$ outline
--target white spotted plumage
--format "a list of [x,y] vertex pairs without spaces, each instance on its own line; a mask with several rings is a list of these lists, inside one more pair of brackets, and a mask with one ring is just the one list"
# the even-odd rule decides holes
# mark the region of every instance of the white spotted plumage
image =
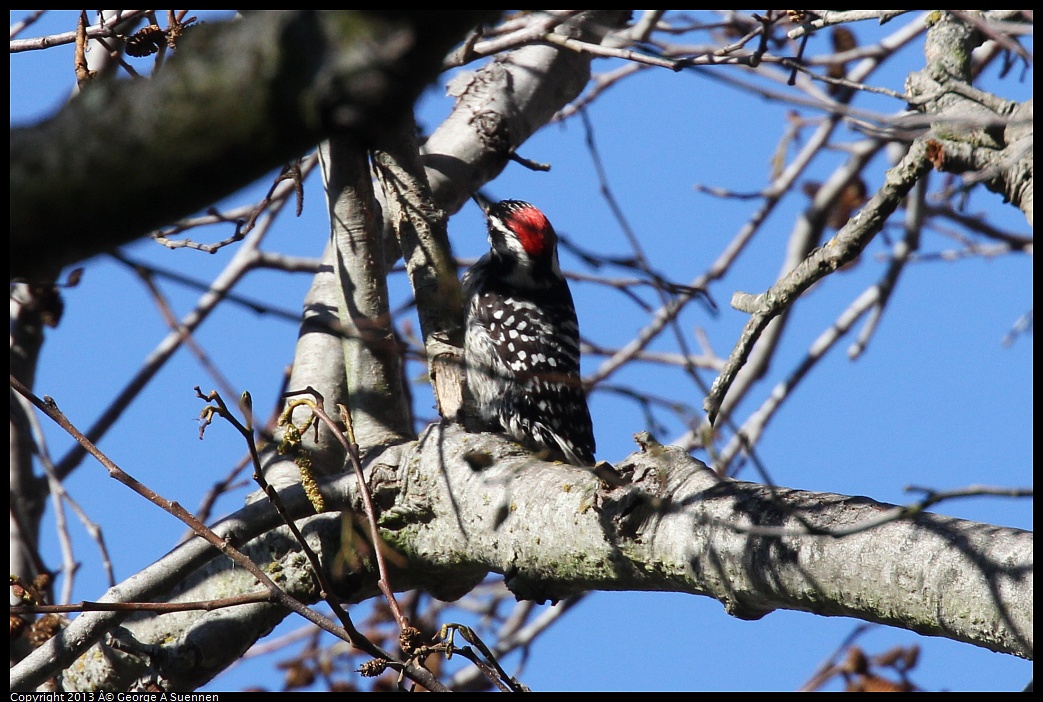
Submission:
[[579,328],[570,291],[558,265],[556,234],[544,215],[531,204],[511,200],[489,205],[486,209],[491,250],[464,274],[464,290],[467,301],[465,341],[466,376],[478,417],[487,428],[503,432],[531,449],[544,453],[546,458],[564,460],[575,465],[593,465],[595,445],[586,396],[580,380]]

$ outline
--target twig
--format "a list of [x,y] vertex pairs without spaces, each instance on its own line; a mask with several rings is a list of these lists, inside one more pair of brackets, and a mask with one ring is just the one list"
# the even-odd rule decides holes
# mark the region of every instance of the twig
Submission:
[[[651,269],[638,237],[629,224],[608,183],[608,177],[601,159],[594,136],[593,125],[586,111],[581,111],[580,115],[583,122],[588,150],[592,157],[599,182],[601,192],[625,234],[634,254],[635,266],[653,280],[659,278]],[[701,296],[710,299],[709,294],[702,288],[690,287],[683,297],[670,297],[660,284],[654,286],[662,307],[667,307],[675,300],[687,301]],[[687,361],[691,356],[686,339],[677,322],[676,314],[668,321],[682,355]],[[707,390],[705,382],[699,375],[695,366],[686,362],[684,369],[701,393],[705,394]]]
[[[250,234],[228,264],[198,301],[195,308],[181,319],[179,331],[172,331],[154,348],[135,375],[126,383],[87,431],[86,436],[93,442],[100,440],[123,413],[140,391],[146,386],[178,349],[183,341],[185,332],[191,332],[203,322],[233,288],[259,263],[259,246],[285,201],[272,201],[272,216]],[[86,454],[82,445],[76,444],[56,465],[56,475],[62,480],[77,467]]]
[[10,25],[10,39],[13,39],[20,33],[37,21],[48,10],[33,10],[22,20],[15,22]]
[[155,282],[149,270],[134,266],[134,271],[142,281],[152,297],[163,319],[171,330],[183,334],[182,341],[200,364],[210,375],[221,389],[229,395],[234,395],[235,391],[230,381],[212,361],[209,355],[196,340],[192,332],[182,327],[175,315],[166,297]]
[[[247,208],[239,208],[225,215],[212,208],[208,212],[207,217],[186,220],[165,231],[157,231],[151,236],[155,241],[171,249],[188,248],[212,254],[227,246],[243,240],[256,225],[259,217],[276,203],[283,204],[292,192],[295,196],[296,206],[296,216],[301,216],[303,205],[303,181],[318,162],[317,153],[313,152],[306,157],[285,165],[264,196],[257,204]],[[209,244],[202,244],[189,239],[169,239],[172,235],[199,224],[221,223],[219,222],[235,222],[235,232],[223,240]]]
[[298,614],[324,630],[352,644],[373,656],[400,670],[411,679],[432,690],[446,691],[445,686],[427,670],[395,659],[370,641],[355,629],[341,626],[303,604],[280,588],[267,574],[248,557],[214,532],[177,503],[165,499],[129,475],[106,456],[60,412],[52,399],[46,396],[42,400],[36,396],[15,377],[10,376],[10,385],[65,430],[89,453],[103,465],[112,477],[146,499],[190,526],[195,533],[257,579],[267,590],[278,604]]
[[893,256],[881,280],[877,284],[878,295],[869,318],[856,340],[848,349],[848,358],[857,359],[865,350],[882,317],[900,276],[907,264],[920,246],[920,238],[925,214],[924,209],[924,201],[926,194],[926,178],[919,180],[907,201],[905,228],[905,236],[894,248]]
[[271,593],[265,590],[228,597],[202,601],[182,602],[103,602],[83,601],[74,604],[56,605],[16,605],[9,607],[12,614],[62,613],[97,611],[124,611],[165,613],[189,611],[211,611],[219,609],[257,603],[270,603],[275,601]]
[[507,30],[501,36],[483,41],[479,41],[480,37],[472,35],[463,46],[446,57],[442,66],[442,71],[460,66],[483,57],[501,53],[534,43],[550,32],[557,26],[578,14],[579,10],[565,10],[563,11],[541,11],[542,17],[534,19],[530,16],[522,17],[516,22],[510,19],[494,31]]
[[[120,251],[115,251],[108,254],[114,259],[130,268],[141,277],[166,279],[193,290],[205,292],[212,290],[211,284],[176,271],[153,265],[133,258]],[[266,302],[229,292],[222,297],[226,302],[243,308],[258,315],[266,315],[289,322],[300,323],[301,312],[276,307]],[[266,267],[288,270],[288,268],[278,265],[278,256],[262,252],[254,267]],[[293,262],[301,271],[316,273],[320,263],[318,259],[308,258]],[[172,324],[168,319],[168,324],[175,329],[179,328],[183,323],[175,319]]]
[[398,604],[390,585],[387,568],[381,546],[383,542],[376,518],[376,511],[360,460],[358,445],[355,441],[350,414],[344,406],[338,405],[348,436],[323,410],[324,397],[316,390],[309,385],[306,389],[287,392],[287,396],[309,394],[314,400],[307,403],[314,415],[328,427],[347,452],[357,477],[360,495],[362,499],[370,531],[379,573],[378,586],[384,595],[401,630],[411,627]]
[[676,72],[681,70],[688,65],[688,61],[682,60],[665,59],[626,49],[619,49],[582,41],[559,34],[549,32],[540,37],[543,42],[572,50],[581,53],[586,53],[597,56],[622,59],[630,61],[668,69]]
[[931,488],[915,486],[906,486],[906,492],[925,492],[925,497],[921,500],[904,505],[899,505],[883,511],[873,518],[841,528],[824,528],[812,525],[795,512],[789,514],[802,523],[803,528],[771,527],[756,525],[747,526],[729,522],[721,522],[720,524],[738,533],[760,536],[779,537],[802,536],[812,535],[840,538],[867,531],[891,522],[916,517],[938,503],[949,500],[968,497],[995,496],[1018,498],[1033,497],[1033,488],[1013,488],[973,485],[968,487],[946,491],[937,491]]
[[887,172],[885,183],[858,215],[846,224],[829,243],[813,252],[794,270],[762,294],[754,296],[736,292],[732,302],[734,307],[751,313],[751,318],[747,323],[724,369],[716,380],[704,404],[711,423],[716,417],[728,391],[739,371],[746,362],[757,340],[771,321],[790,307],[799,296],[812,285],[856,258],[917,182],[931,167],[925,156],[926,144],[921,140],[917,140],[901,162]]
[[[491,651],[495,657],[503,657],[519,649],[526,650],[536,638],[584,599],[586,594],[569,597],[552,606],[547,607],[531,622],[523,626],[521,622],[505,622],[500,639]],[[464,669],[457,673],[448,684],[455,690],[471,688],[478,680],[478,673],[473,670]],[[519,602],[518,607],[522,608],[525,615],[531,610],[532,602]]]
[[866,20],[877,20],[881,25],[895,18],[912,10],[844,10],[842,11],[816,11],[817,17],[805,23],[790,31],[787,35],[792,39],[796,39],[828,26]]
[[209,403],[204,409],[201,415],[200,438],[215,413],[228,422],[244,437],[254,468],[253,477],[289,529],[311,565],[320,586],[320,596],[329,603],[331,607],[347,628],[353,628],[350,618],[328,580],[325,569],[317,555],[307,542],[274,487],[265,479],[253,431],[252,404],[249,399],[249,394],[244,392],[242,406],[246,423],[241,423],[228,408],[223,399],[215,390],[204,396],[197,385],[195,390],[198,397]]
[[[73,43],[76,41],[77,30],[40,37],[10,41],[9,52],[13,54],[18,52],[44,49],[54,46]],[[126,22],[139,19],[153,11],[150,10],[127,10],[121,12],[119,16],[107,23],[103,22],[88,27],[86,33],[87,39],[93,39],[113,36],[111,25],[118,22]]]
[[[462,655],[479,667],[486,676],[503,691],[528,692],[529,688],[507,673],[498,662],[497,658],[471,628],[460,624],[445,624],[440,630],[439,637],[445,640],[444,654],[448,660],[455,653]],[[464,639],[476,647],[482,655],[479,659],[468,647],[457,648],[453,643],[455,632],[459,632]]]

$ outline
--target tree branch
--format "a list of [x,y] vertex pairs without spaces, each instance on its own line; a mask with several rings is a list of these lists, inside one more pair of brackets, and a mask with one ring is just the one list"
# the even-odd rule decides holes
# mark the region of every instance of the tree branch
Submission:
[[830,241],[807,256],[804,261],[765,292],[758,295],[736,293],[733,297],[732,306],[752,314],[744,329],[724,368],[715,381],[704,403],[710,422],[714,420],[732,383],[768,324],[791,305],[809,287],[856,258],[886,222],[918,180],[930,170],[931,165],[926,156],[927,146],[923,139],[917,139],[900,163],[886,173],[885,182],[860,212],[855,215]]
[[[925,513],[851,534],[851,525],[870,521],[890,507],[865,498],[801,491],[723,479],[680,449],[649,444],[614,467],[621,485],[611,488],[586,469],[541,463],[491,435],[460,436],[460,428],[434,426],[423,437],[397,477],[401,496],[396,516],[405,522],[385,537],[409,558],[417,571],[451,584],[453,572],[487,569],[504,574],[507,587],[520,599],[559,600],[587,590],[667,590],[715,597],[737,618],[756,619],[780,608],[854,617],[963,641],[1024,657],[1032,657],[1032,533]],[[467,459],[482,451],[493,455],[493,466],[479,472]],[[749,532],[760,527],[777,527],[780,534]]]
[[[1017,104],[979,90],[972,85],[971,51],[985,40],[986,35],[977,25],[984,21],[962,13],[952,14],[938,12],[932,16],[925,46],[926,67],[908,76],[907,87],[915,106],[934,119],[932,161],[939,170],[962,174],[967,187],[980,182],[1003,196],[1023,211],[1030,225],[1033,221],[1033,100]],[[997,122],[1003,125],[1002,130],[994,126]]]
[[179,53],[148,81],[94,81],[53,118],[32,127],[11,129],[11,277],[54,277],[60,267],[132,240],[221,199],[318,143],[333,130],[365,138],[411,109],[415,98],[436,74],[445,54],[473,25],[492,16],[489,12],[370,13],[359,11],[268,11],[249,14],[244,20],[201,27],[187,36]]
[[381,219],[374,195],[366,150],[357,141],[344,137],[334,137],[321,147],[321,159],[328,197],[337,279],[341,294],[338,306],[340,323],[343,334],[341,341],[347,380],[348,405],[354,422],[356,441],[365,448],[399,442],[413,435],[409,406],[405,396],[402,374],[402,354],[392,326],[389,306]]
[[[435,202],[449,213],[454,213],[477,189],[497,176],[510,160],[511,154],[570,101],[579,95],[589,80],[591,56],[551,46],[528,46],[508,53],[473,73],[462,73],[448,87],[448,92],[458,100],[453,110],[424,144],[423,159]],[[596,41],[610,31],[624,24],[630,11],[585,11],[556,27],[554,31],[576,35],[586,41]]]
[[[753,620],[778,609],[809,611],[878,622],[1025,657],[1032,657],[1032,533],[920,512],[880,524],[879,515],[895,508],[866,498],[800,491],[721,478],[680,449],[660,446],[644,437],[644,448],[615,466],[613,485],[606,484],[590,470],[534,460],[518,446],[490,434],[467,434],[457,425],[434,425],[417,442],[394,447],[369,461],[368,469],[385,541],[398,555],[389,560],[394,589],[423,588],[441,599],[456,599],[491,572],[503,573],[507,587],[520,599],[559,600],[589,590],[672,591],[714,597],[734,616]],[[101,602],[178,600],[200,601],[252,589],[248,574],[223,561],[213,546],[196,537],[107,593]],[[242,547],[264,569],[276,568],[286,582],[308,585],[289,592],[307,603],[318,598],[305,560],[293,547],[271,506],[261,500],[213,526],[214,533]],[[265,634],[285,613],[265,604],[225,610],[158,615],[122,624],[142,643],[172,637],[196,647],[204,645],[187,634],[222,621],[243,645]],[[55,674],[126,617],[126,612],[88,612],[12,670],[12,690]],[[343,563],[342,516],[336,512],[302,518],[300,528],[324,563]],[[365,556],[334,577],[345,601],[358,601],[376,594],[377,573]],[[330,509],[345,510],[357,503],[355,475],[349,473],[330,478],[321,488]],[[301,487],[279,491],[289,513],[300,519],[312,511]],[[228,665],[238,654],[207,644],[207,665]],[[481,470],[474,467],[477,454],[488,454],[493,464]],[[175,599],[163,596],[182,580]]]
[[435,204],[420,156],[420,149],[416,137],[416,125],[411,115],[386,139],[381,140],[373,153],[375,171],[385,196],[387,220],[396,235],[412,285],[428,363],[428,371],[441,417],[452,420],[457,418],[463,404],[462,387],[463,306],[456,264],[451,252],[445,212]]

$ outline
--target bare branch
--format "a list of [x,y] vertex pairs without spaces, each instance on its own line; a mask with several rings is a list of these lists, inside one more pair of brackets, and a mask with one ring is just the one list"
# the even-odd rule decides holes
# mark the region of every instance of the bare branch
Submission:
[[458,278],[449,243],[446,214],[435,204],[424,170],[416,137],[416,124],[409,118],[387,139],[381,141],[373,155],[376,174],[384,191],[390,223],[396,233],[413,289],[428,363],[428,369],[440,415],[449,420],[458,418],[463,402],[461,366],[463,338],[462,315],[463,306]]
[[391,324],[386,274],[382,221],[375,200],[366,151],[360,143],[346,137],[335,137],[321,148],[321,160],[328,197],[332,240],[340,297],[338,308],[343,337],[341,341],[347,378],[348,405],[354,422],[357,441],[364,449],[403,441],[413,434],[410,411],[403,392],[402,353]]
[[885,183],[860,212],[823,247],[813,252],[794,270],[765,293],[755,296],[738,293],[733,297],[732,305],[752,314],[725,368],[715,381],[704,405],[712,421],[719,411],[724,398],[737,374],[749,357],[756,342],[769,323],[791,305],[804,290],[857,257],[912,188],[931,168],[926,156],[927,147],[925,141],[917,140],[901,162],[887,172]]
[[[11,276],[53,278],[61,266],[134,239],[172,221],[202,209],[316,145],[333,128],[362,138],[378,131],[386,121],[412,109],[413,100],[428,83],[445,51],[484,13],[419,13],[396,20],[359,11],[323,12],[282,11],[254,13],[241,21],[200,27],[184,41],[178,58],[148,81],[104,81],[91,83],[91,99],[75,99],[53,119],[32,127],[11,129]],[[382,51],[352,50],[364,41],[383,47]],[[176,198],[168,195],[170,182],[180,183]],[[112,183],[121,183],[121,197],[112,197]],[[67,158],[75,153],[78,165],[70,167]]]

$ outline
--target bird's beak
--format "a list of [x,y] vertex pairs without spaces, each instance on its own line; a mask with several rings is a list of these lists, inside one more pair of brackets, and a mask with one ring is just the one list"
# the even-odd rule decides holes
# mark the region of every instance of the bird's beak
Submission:
[[471,197],[487,216],[489,208],[494,202],[486,197],[480,192],[475,192]]

